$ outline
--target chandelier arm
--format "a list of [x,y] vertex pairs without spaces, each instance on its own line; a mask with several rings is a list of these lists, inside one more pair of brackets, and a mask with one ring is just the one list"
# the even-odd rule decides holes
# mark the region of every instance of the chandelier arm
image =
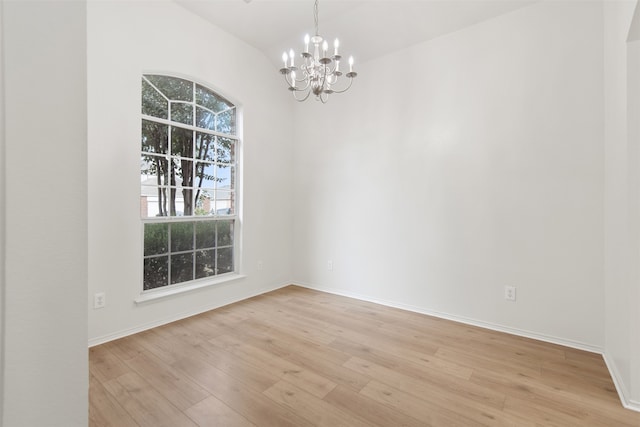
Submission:
[[[289,87],[290,90],[299,92],[308,89],[310,85],[310,81],[305,77],[306,78],[297,79],[293,79],[290,77],[292,73],[286,73],[288,74],[284,74],[284,78]],[[305,86],[300,88],[296,86],[296,83],[303,83],[301,82],[306,82]]]
[[305,83],[304,87],[298,88],[296,86],[296,91],[300,92],[301,91],[307,90],[310,86],[310,80],[306,79],[302,79],[304,80],[300,80],[299,82],[305,82]]
[[[310,86],[310,80],[305,77],[303,77],[303,78],[290,81],[287,78],[287,84],[288,82],[290,88],[294,88],[294,90],[299,92],[308,89]],[[304,82],[305,83],[304,87],[298,87],[294,84],[296,83],[302,83]]]
[[288,74],[284,74],[284,77],[285,81],[290,88],[293,87],[294,87],[292,80],[289,76],[290,76],[290,73],[286,73]]
[[306,94],[303,98],[298,98],[295,93],[299,91],[292,91],[293,97],[296,101],[300,102],[304,102],[307,98],[308,99],[311,93],[311,90],[308,90]]
[[352,85],[354,78],[352,77],[349,78],[349,83],[347,87],[341,90],[333,90],[333,93],[337,93],[338,94],[343,93],[350,89],[350,88]]

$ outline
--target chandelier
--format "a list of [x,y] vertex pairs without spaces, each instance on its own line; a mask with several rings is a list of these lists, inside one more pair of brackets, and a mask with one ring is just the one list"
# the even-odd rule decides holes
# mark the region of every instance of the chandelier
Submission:
[[[333,55],[329,56],[329,43],[319,35],[318,26],[318,0],[315,0],[314,9],[315,34],[312,38],[307,34],[304,39],[304,50],[301,54],[301,63],[297,66],[293,49],[284,53],[282,57],[284,65],[279,71],[284,77],[294,98],[299,102],[306,101],[312,92],[320,102],[326,103],[330,94],[346,92],[350,88],[357,73],[353,71],[353,57],[349,57],[349,71],[345,75],[349,80],[346,86],[340,78],[344,74],[340,69],[340,62],[342,57],[339,53],[339,40],[335,39],[333,48]],[[309,50],[311,42],[312,51]],[[336,85],[343,86],[338,89]]]

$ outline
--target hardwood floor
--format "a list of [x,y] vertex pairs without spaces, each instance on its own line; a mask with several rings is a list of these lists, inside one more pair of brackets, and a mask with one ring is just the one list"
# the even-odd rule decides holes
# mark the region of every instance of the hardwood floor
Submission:
[[238,426],[453,426],[497,425],[502,426],[640,426],[640,413],[623,409],[601,356],[590,353],[298,287],[292,286],[90,349],[90,425],[123,427]]

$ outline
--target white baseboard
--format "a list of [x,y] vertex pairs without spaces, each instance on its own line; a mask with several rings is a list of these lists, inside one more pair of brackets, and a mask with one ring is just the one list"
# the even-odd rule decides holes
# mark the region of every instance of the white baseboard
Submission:
[[238,297],[231,300],[226,300],[220,303],[215,303],[204,305],[189,311],[177,314],[161,319],[98,337],[93,338],[88,341],[88,347],[92,347],[98,345],[141,332],[173,322],[228,305],[269,292],[291,285],[291,281],[279,284],[265,287],[257,291],[244,295]]
[[436,317],[506,333],[560,345],[568,347],[600,354],[602,355],[614,383],[620,400],[623,407],[627,409],[640,412],[640,402],[628,398],[629,394],[619,374],[615,364],[606,355],[603,348],[575,341],[504,326],[450,314],[429,310],[423,308],[405,304],[368,297],[368,296],[336,289],[327,288],[294,281],[295,285],[311,289],[357,299],[387,306]]
[[360,294],[303,283],[297,282],[293,282],[295,285],[324,292],[330,293],[396,308],[462,323],[487,329],[538,340],[594,353],[603,354],[603,348],[589,344],[520,329],[478,320],[442,312],[427,309],[420,307],[402,303],[375,298]]
[[635,411],[640,412],[640,402],[632,400],[628,398],[629,394],[628,390],[625,384],[622,380],[616,365],[610,357],[605,353],[603,356],[606,365],[609,371],[617,391],[622,404],[626,408]]
[[623,406],[627,409],[640,412],[640,402],[628,398],[629,394],[620,376],[616,366],[604,352],[601,347],[588,344],[492,323],[422,308],[417,306],[374,298],[364,295],[336,289],[322,287],[300,282],[288,282],[263,288],[257,291],[220,304],[209,304],[190,311],[103,336],[90,339],[88,345],[91,347],[147,330],[231,304],[288,286],[293,284],[297,286],[374,303],[449,320],[461,323],[542,341],[591,352],[601,354],[609,371]]

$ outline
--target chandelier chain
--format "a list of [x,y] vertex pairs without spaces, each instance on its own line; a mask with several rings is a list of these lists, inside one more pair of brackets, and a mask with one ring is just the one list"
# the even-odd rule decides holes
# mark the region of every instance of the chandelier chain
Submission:
[[318,25],[319,19],[319,15],[318,8],[319,10],[318,0],[315,0],[314,7],[314,13],[315,31],[316,29],[315,35],[318,36],[319,34],[319,23]]

